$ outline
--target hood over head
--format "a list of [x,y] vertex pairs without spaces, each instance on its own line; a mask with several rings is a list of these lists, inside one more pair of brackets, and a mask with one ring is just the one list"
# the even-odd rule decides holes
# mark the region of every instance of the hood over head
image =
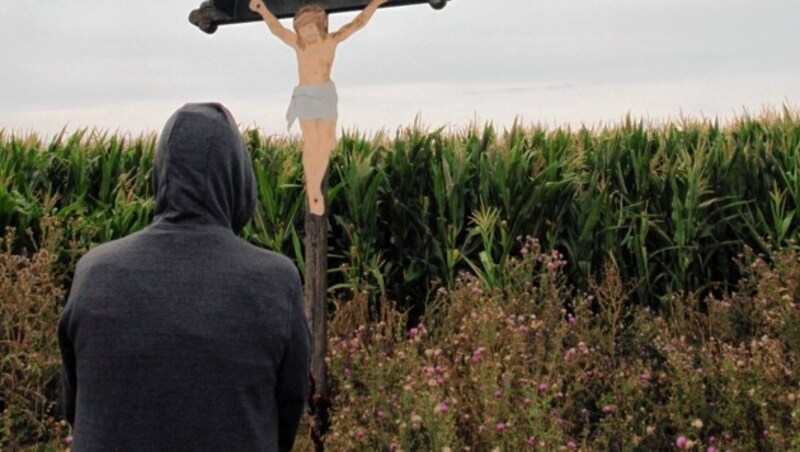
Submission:
[[251,160],[240,133],[230,112],[219,103],[186,104],[175,112],[165,125],[157,146],[152,179],[156,202],[153,223],[163,223],[213,225],[227,227],[238,233],[253,216],[257,196],[255,178]]

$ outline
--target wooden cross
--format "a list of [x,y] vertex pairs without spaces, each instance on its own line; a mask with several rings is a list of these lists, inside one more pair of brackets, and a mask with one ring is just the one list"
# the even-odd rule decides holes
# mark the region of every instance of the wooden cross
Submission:
[[[325,361],[327,350],[327,213],[324,205],[327,192],[326,176],[330,155],[336,144],[335,136],[338,113],[338,97],[335,86],[330,76],[337,46],[366,25],[378,7],[428,3],[436,9],[443,8],[448,0],[329,0],[323,4],[297,0],[252,0],[246,5],[244,0],[208,0],[190,14],[189,20],[207,33],[214,33],[220,25],[264,20],[270,32],[294,50],[297,55],[299,82],[293,93],[286,117],[290,129],[295,120],[299,122],[303,137],[303,166],[306,179],[307,207],[305,222],[305,275],[304,304],[307,320],[313,336],[313,349],[311,369],[314,384],[311,405],[315,418],[315,430],[312,435],[319,450],[322,446],[321,436],[327,428],[329,399]],[[354,20],[331,34],[328,30],[328,13],[361,10]],[[293,29],[285,28],[278,19],[293,16]]]

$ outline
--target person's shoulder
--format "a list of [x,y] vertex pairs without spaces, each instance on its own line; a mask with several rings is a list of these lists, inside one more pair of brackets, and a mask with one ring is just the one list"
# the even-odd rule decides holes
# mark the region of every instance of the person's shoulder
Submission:
[[295,279],[299,280],[299,273],[295,264],[289,257],[283,254],[263,248],[257,246],[239,238],[242,256],[247,256],[251,263],[251,268],[260,273],[277,274],[285,278],[289,281]]
[[248,291],[255,290],[258,294],[258,299],[267,299],[281,307],[285,313],[291,312],[293,300],[299,299],[302,289],[302,284],[299,272],[294,262],[288,256],[266,249],[257,246],[240,239],[241,251],[239,255],[245,258],[245,263],[242,271],[250,282],[245,286]]
[[136,249],[136,243],[145,231],[141,230],[121,238],[102,243],[91,248],[79,259],[76,265],[76,270],[85,271],[94,268],[111,265],[115,262],[123,262],[128,258],[130,253]]

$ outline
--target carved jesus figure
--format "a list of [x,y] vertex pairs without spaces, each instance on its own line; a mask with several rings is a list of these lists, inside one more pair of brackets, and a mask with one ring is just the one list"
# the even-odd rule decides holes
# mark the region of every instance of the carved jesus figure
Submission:
[[306,179],[309,213],[322,217],[326,209],[322,191],[322,184],[331,152],[336,144],[337,105],[338,99],[335,85],[331,79],[331,71],[337,46],[366,25],[378,7],[389,0],[372,0],[356,18],[336,32],[328,33],[328,15],[322,6],[315,4],[303,6],[296,12],[293,23],[294,32],[284,27],[261,0],[250,0],[250,9],[261,15],[272,33],[296,51],[300,84],[294,89],[286,118],[290,129],[295,119],[299,120],[304,142],[303,163]]

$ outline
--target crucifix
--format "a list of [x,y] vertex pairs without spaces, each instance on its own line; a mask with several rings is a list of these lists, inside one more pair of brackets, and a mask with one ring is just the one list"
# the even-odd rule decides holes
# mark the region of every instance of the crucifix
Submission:
[[[270,32],[296,52],[299,81],[292,94],[286,117],[289,130],[295,121],[299,122],[303,138],[303,152],[302,161],[306,183],[307,209],[305,224],[305,313],[313,335],[314,351],[312,356],[311,369],[316,392],[311,401],[316,418],[316,437],[324,431],[327,416],[328,390],[324,358],[327,350],[327,219],[325,203],[326,188],[324,182],[330,155],[336,144],[336,128],[338,116],[338,95],[331,74],[337,46],[365,26],[379,7],[428,3],[435,9],[442,9],[449,0],[329,0],[323,3],[303,0],[250,0],[248,5],[244,0],[208,0],[190,14],[189,21],[208,33],[214,33],[219,25],[255,21],[264,21]],[[352,21],[331,34],[328,29],[328,13],[361,11]],[[278,19],[293,17],[293,29],[285,28]]]
[[338,45],[366,25],[378,7],[384,4],[389,0],[372,0],[354,20],[333,33],[328,33],[328,14],[321,5],[313,3],[301,7],[295,14],[293,24],[294,31],[284,27],[261,0],[250,0],[250,9],[261,16],[272,33],[296,52],[298,66],[299,84],[294,90],[286,116],[290,129],[295,119],[299,120],[303,138],[304,147],[302,160],[306,179],[308,210],[311,215],[322,216],[325,212],[325,202],[322,187],[323,178],[327,169],[330,154],[336,143],[336,127],[338,115],[338,97],[335,85],[331,78],[331,72]]

